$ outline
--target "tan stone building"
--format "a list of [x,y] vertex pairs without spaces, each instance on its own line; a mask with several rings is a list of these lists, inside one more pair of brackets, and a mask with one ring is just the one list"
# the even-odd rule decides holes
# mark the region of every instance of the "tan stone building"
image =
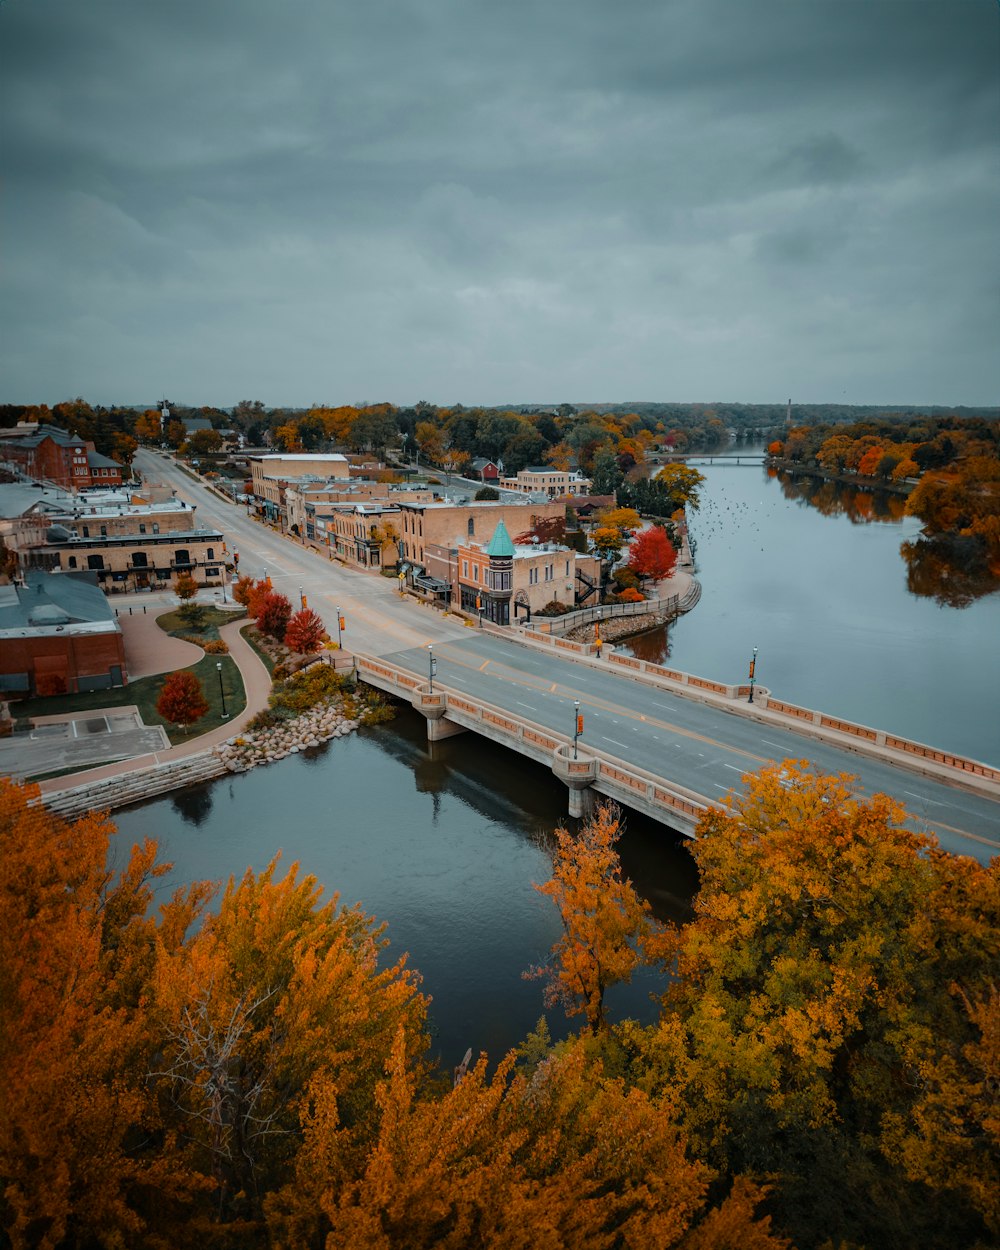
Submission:
[[[173,579],[181,573],[188,573],[202,586],[221,588],[226,584],[227,549],[222,531],[192,527],[166,528],[158,522],[137,522],[137,529],[112,533],[110,525],[80,525],[74,530],[58,524],[50,525],[44,542],[18,553],[23,567],[71,572],[88,571],[95,574],[100,588],[109,593],[148,589],[168,589]],[[82,533],[84,527],[91,531],[87,536]]]
[[464,611],[479,614],[498,625],[507,625],[518,620],[527,620],[554,601],[570,609],[589,602],[596,605],[600,578],[600,560],[594,556],[581,554],[559,544],[517,544],[512,539],[501,520],[489,539],[460,545],[456,553],[452,602]]
[[[89,562],[78,557],[90,540],[135,538],[138,550],[149,540],[183,535],[196,530],[195,507],[170,496],[157,503],[149,503],[133,492],[124,490],[71,493],[22,483],[0,485],[0,534],[7,547],[17,553],[21,567],[85,569]],[[92,568],[112,572],[128,572],[117,559]],[[52,551],[65,548],[77,557],[77,564],[71,567]],[[125,583],[129,589],[146,583],[137,571],[135,576],[110,580]],[[211,531],[213,548],[218,531]],[[88,558],[97,550],[85,551]]]
[[350,477],[350,466],[346,457],[338,453],[261,454],[249,457],[251,476],[251,490],[258,512],[270,520],[287,522],[285,492],[290,484],[306,478],[318,483],[334,479],[347,481]]
[[518,491],[527,494],[543,494],[553,499],[589,494],[592,482],[577,471],[565,471],[547,467],[530,467],[520,471],[515,477],[501,477],[498,484],[503,489]]
[[401,526],[400,559],[410,565],[415,573],[443,579],[450,568],[449,552],[454,552],[462,542],[489,540],[501,520],[510,533],[516,536],[531,529],[537,519],[564,519],[565,509],[562,504],[549,501],[541,503],[506,503],[494,501],[476,501],[467,503],[435,502],[430,503],[404,502],[399,503]]

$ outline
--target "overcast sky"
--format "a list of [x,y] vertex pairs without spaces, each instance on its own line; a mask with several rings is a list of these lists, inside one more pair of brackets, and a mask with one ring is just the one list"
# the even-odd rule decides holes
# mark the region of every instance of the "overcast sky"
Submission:
[[228,406],[245,397],[276,405],[373,401],[481,404],[661,400],[696,401],[1000,404],[1000,4],[992,0],[184,0],[5,0],[0,6],[0,402],[54,402],[80,394],[94,403],[182,402]]

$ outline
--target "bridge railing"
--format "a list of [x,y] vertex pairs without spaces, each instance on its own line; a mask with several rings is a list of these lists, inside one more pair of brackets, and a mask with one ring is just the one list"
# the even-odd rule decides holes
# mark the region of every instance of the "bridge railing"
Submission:
[[[692,827],[708,809],[723,807],[721,803],[650,772],[626,763],[609,753],[584,743],[583,751],[597,763],[596,787],[634,806],[638,804],[664,816],[671,814],[686,827]],[[455,723],[472,722],[464,727],[482,730],[487,735],[541,762],[549,764],[558,748],[569,748],[574,742],[572,735],[564,735],[463,692],[456,692],[435,683],[435,692],[446,704],[445,715]],[[427,682],[387,660],[355,655],[360,678],[398,695],[411,695],[419,689],[422,705],[427,701]]]
[[607,621],[613,619],[643,615],[651,612],[670,617],[674,617],[691,609],[700,599],[702,587],[696,579],[692,579],[692,584],[682,596],[674,595],[662,598],[645,600],[638,603],[616,603],[576,610],[557,617],[543,618],[536,616],[528,623],[522,623],[521,628],[535,637],[565,633],[578,626],[592,623],[598,620]]
[[920,760],[955,770],[963,776],[979,778],[992,783],[1000,783],[1000,769],[993,766],[877,729],[774,698],[764,686],[756,686],[754,709],[743,705],[750,692],[749,684],[729,685],[611,651],[605,655],[611,665],[676,685],[679,693],[705,693],[734,701],[733,710],[760,717],[761,711],[777,717],[802,730],[812,726],[815,736],[825,736],[824,732],[847,736],[861,747],[866,744],[876,753],[882,748],[899,752],[914,762]]

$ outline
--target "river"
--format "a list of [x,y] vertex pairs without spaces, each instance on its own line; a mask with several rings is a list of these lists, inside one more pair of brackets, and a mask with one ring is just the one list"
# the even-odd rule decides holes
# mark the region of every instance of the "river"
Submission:
[[[547,770],[469,734],[428,745],[423,719],[405,708],[395,720],[272,765],[115,814],[124,841],[153,835],[175,867],[160,893],[198,877],[223,881],[249,867],[260,872],[276,852],[386,923],[392,952],[408,951],[430,997],[434,1049],[447,1067],[458,1063],[467,1046],[496,1058],[525,1037],[543,1012],[541,982],[522,980],[522,972],[544,960],[559,931],[554,906],[531,887],[551,873],[547,836],[565,813],[566,791]],[[759,467],[709,467],[701,512],[691,521],[704,595],[695,610],[669,630],[635,640],[635,650],[692,672],[727,681],[743,679],[753,646],[759,647],[757,678],[778,696],[1000,764],[996,646],[1000,633],[1000,597],[986,598],[958,611],[909,594],[898,544],[919,531],[916,523],[893,516],[887,503],[883,521],[870,501],[825,516]],[[683,843],[658,826],[631,814],[621,848],[625,870],[661,917],[680,918],[694,891],[697,876]],[[651,1018],[652,976],[610,995],[610,1012]],[[568,1027],[560,1013],[548,1011],[555,1036]]]
[[961,608],[942,605],[932,596],[911,594],[900,544],[919,538],[920,522],[902,515],[902,499],[841,486],[778,478],[762,467],[714,466],[702,469],[707,479],[701,507],[690,520],[703,596],[694,611],[671,626],[622,645],[634,655],[725,682],[745,681],[754,646],[758,648],[756,678],[778,698],[830,713],[1000,766],[1000,593],[982,597]]

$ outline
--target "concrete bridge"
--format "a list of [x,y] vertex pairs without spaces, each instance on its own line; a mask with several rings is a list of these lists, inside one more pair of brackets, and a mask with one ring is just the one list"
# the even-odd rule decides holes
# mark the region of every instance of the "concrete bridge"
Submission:
[[[361,680],[409,702],[426,720],[429,740],[438,741],[471,730],[548,767],[568,787],[570,815],[584,816],[599,794],[641,812],[689,837],[703,812],[743,788],[742,777],[771,761],[805,759],[824,772],[856,775],[860,791],[891,793],[907,807],[914,829],[934,832],[946,849],[985,861],[1000,852],[1000,769],[775,699],[759,685],[750,704],[748,684],[727,685],[616,654],[613,650],[554,637],[516,642],[477,629],[466,638],[378,657],[360,654],[354,656]],[[584,718],[583,733],[575,743],[576,704]]]
[[704,452],[680,453],[668,456],[650,456],[648,463],[661,467],[673,463],[681,463],[693,466],[700,465],[712,465],[717,463],[732,466],[758,467],[765,463],[767,456],[759,452],[730,453],[718,453]]

